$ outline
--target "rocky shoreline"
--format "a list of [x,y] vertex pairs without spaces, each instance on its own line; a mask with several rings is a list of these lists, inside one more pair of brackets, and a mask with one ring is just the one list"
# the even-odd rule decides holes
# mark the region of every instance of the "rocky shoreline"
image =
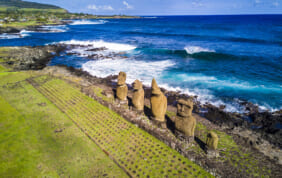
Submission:
[[[39,25],[30,26],[22,27],[1,27],[0,25],[0,34],[12,34],[19,33],[23,30],[30,31],[39,32],[43,32],[42,30],[42,26],[46,25],[50,25],[48,24],[41,24]],[[54,24],[51,24],[55,26],[58,25],[65,25],[70,23],[72,21],[59,21]]]
[[[115,81],[118,76],[109,76],[105,78],[100,78],[93,76],[82,70],[64,66],[56,66],[46,67],[53,57],[60,54],[69,48],[65,45],[46,45],[48,46],[28,47],[5,47],[0,50],[0,56],[3,60],[1,64],[13,69],[13,71],[24,70],[38,70],[45,74],[66,76],[73,77],[79,77],[83,79],[80,87],[83,92],[121,115],[129,121],[135,124],[161,140],[171,147],[190,159],[195,161],[200,165],[204,167],[215,175],[224,177],[235,173],[238,177],[238,170],[230,169],[233,166],[224,165],[225,163],[219,163],[214,160],[206,158],[193,152],[185,150],[183,143],[170,134],[173,132],[173,124],[170,122],[171,116],[167,116],[168,122],[168,130],[163,130],[159,128],[155,128],[148,120],[140,119],[140,115],[132,111],[112,103],[105,101],[96,95],[89,89],[92,85],[101,87],[103,90],[103,95],[106,97],[114,95],[114,89],[116,85]],[[162,88],[161,90],[166,96],[168,100],[168,111],[176,113],[176,101],[181,98],[194,98],[194,115],[200,122],[205,124],[210,129],[215,129],[226,133],[232,135],[237,144],[242,145],[256,154],[264,159],[268,157],[265,163],[273,166],[274,174],[271,174],[275,177],[279,177],[279,164],[282,165],[282,132],[281,127],[282,119],[282,115],[281,111],[277,112],[260,112],[257,106],[248,102],[242,103],[248,111],[244,114],[234,113],[229,113],[224,111],[224,107],[216,107],[208,103],[202,104],[198,101],[196,96],[190,96]],[[149,114],[149,100],[151,93],[151,88],[147,86],[144,87],[145,95],[145,113]],[[133,90],[130,84],[128,85],[129,91]],[[106,50],[102,49],[92,49],[92,51]],[[132,92],[129,92],[129,101],[132,94]]]
[[[222,127],[227,128],[231,130],[235,129],[239,127],[245,129],[250,130],[257,135],[258,138],[262,138],[268,141],[277,147],[282,148],[282,111],[271,112],[267,111],[260,111],[258,106],[250,102],[245,101],[241,101],[242,108],[245,108],[245,111],[241,113],[233,113],[224,111],[225,106],[224,105],[217,107],[209,103],[202,104],[197,100],[197,96],[189,96],[185,94],[181,94],[180,92],[170,91],[162,88],[162,90],[165,94],[168,100],[168,104],[175,107],[176,105],[176,101],[181,98],[185,98],[194,97],[194,108],[193,112],[199,114],[214,123]],[[90,45],[91,46],[79,45],[72,45],[60,44],[60,47],[66,48],[68,52],[67,51],[66,55],[79,55],[81,54],[72,51],[73,49],[78,48],[83,49],[87,52],[93,52],[95,53],[86,54],[88,59],[93,60],[105,59],[110,58],[114,59],[115,57],[126,58],[123,54],[110,53],[105,55],[104,56],[96,52],[103,51],[107,50],[105,47],[101,48],[94,48]],[[151,88],[147,86],[144,87],[145,93],[145,97],[148,98],[150,97]],[[260,140],[253,140],[249,142],[255,146],[258,146],[261,142]],[[106,78],[116,79],[116,76],[110,76]]]
[[[162,91],[166,96],[168,100],[168,105],[172,107],[176,107],[176,101],[181,98],[188,98],[193,97],[194,103],[194,108],[193,112],[200,115],[215,124],[221,127],[230,130],[236,130],[239,128],[249,130],[258,138],[262,138],[268,141],[275,146],[281,149],[282,147],[282,131],[281,127],[282,123],[282,114],[281,110],[276,112],[267,112],[269,111],[260,112],[257,106],[249,102],[243,102],[242,105],[249,112],[239,113],[232,113],[224,111],[224,106],[218,107],[211,105],[213,104],[207,103],[203,104],[197,101],[197,96],[189,96],[179,92],[171,91],[161,88]],[[20,47],[22,48],[13,47],[9,48],[14,52],[8,52],[3,59],[10,62],[5,63],[15,70],[40,70],[47,66],[53,57],[60,54],[62,51],[66,55],[74,55],[77,53],[66,53],[66,50],[71,50],[77,47],[86,47],[79,45],[71,45],[59,44],[57,45],[52,45],[33,47]],[[121,54],[108,54],[108,56],[104,56],[93,54],[87,58],[94,60],[112,57],[113,58]],[[248,141],[250,145],[256,147],[263,143],[260,139],[254,140],[252,139]],[[115,83],[112,81],[116,80],[117,76],[109,76],[101,80],[105,80],[105,83]],[[149,99],[151,91],[150,86],[144,86],[145,98]],[[106,48],[92,48],[87,50],[96,52],[106,50]],[[79,69],[70,68],[70,70],[79,71],[78,74],[82,73],[87,76],[92,76],[89,74]],[[13,57],[14,61],[8,61]]]
[[[114,103],[110,101],[106,101],[103,97],[99,96],[94,92],[93,87],[98,87],[103,89],[102,95],[107,98],[112,98],[115,94],[116,82],[113,82],[118,76],[111,76],[104,78],[95,77],[80,69],[64,66],[51,66],[46,68],[41,71],[45,74],[48,74],[52,76],[67,76],[67,78],[79,77],[83,79],[78,86],[82,92],[107,107],[113,110],[130,122],[136,125],[162,141],[189,159],[194,161],[201,166],[217,177],[246,177],[246,172],[241,172],[225,161],[221,162],[213,158],[208,158],[204,155],[199,154],[192,150],[187,149],[187,145],[185,142],[178,139],[173,135],[174,129],[171,120],[173,116],[166,115],[168,129],[163,129],[158,127],[149,119],[150,117],[149,98],[150,88],[145,87],[146,94],[145,99],[145,116],[131,109],[131,99],[133,94],[131,85],[128,85],[129,91],[128,96],[129,104],[129,108],[124,107],[118,103]],[[228,126],[218,125],[210,121],[206,117],[202,117],[198,114],[194,112],[193,116],[197,119],[197,122],[203,123],[209,129],[213,129],[221,131],[231,135],[238,145],[242,145],[243,147],[254,155],[261,161],[261,166],[265,165],[269,166],[272,171],[271,177],[279,177],[279,168],[281,165],[281,150],[259,136],[251,130],[238,126],[231,129]],[[176,107],[172,105],[168,105],[168,111],[175,113],[176,111]],[[197,134],[195,140],[198,144],[203,146],[204,143],[200,140]],[[254,143],[256,139],[261,141],[255,144]],[[182,94],[180,98],[184,98]]]

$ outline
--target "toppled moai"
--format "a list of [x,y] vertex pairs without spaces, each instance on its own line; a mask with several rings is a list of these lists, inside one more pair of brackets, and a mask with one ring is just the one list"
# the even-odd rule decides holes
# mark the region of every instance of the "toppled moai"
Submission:
[[152,86],[151,84],[152,91],[150,101],[151,105],[152,119],[155,124],[162,128],[166,128],[166,121],[165,116],[167,108],[167,99],[158,86],[155,79],[152,80]]
[[133,96],[132,98],[133,108],[139,112],[142,112],[144,109],[144,91],[143,87],[142,82],[138,81],[140,80],[135,80],[133,84]]
[[212,131],[209,131],[207,135],[206,146],[206,150],[208,157],[218,157],[219,155],[218,151],[217,150],[218,141],[218,137],[216,133]]
[[189,99],[183,100],[185,99],[179,99],[177,105],[177,115],[174,120],[175,124],[175,133],[177,137],[190,143],[194,141],[194,133],[196,125],[196,120],[192,115],[193,105],[193,101]]
[[126,73],[124,72],[119,72],[117,85],[116,92],[116,96],[120,103],[123,104],[127,104],[127,96],[128,88],[126,84]]

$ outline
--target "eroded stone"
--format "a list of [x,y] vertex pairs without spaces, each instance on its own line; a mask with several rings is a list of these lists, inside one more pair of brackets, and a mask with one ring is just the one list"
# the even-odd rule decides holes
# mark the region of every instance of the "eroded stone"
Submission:
[[132,101],[134,109],[136,109],[138,111],[143,111],[144,109],[144,90],[142,84],[143,83],[138,80],[135,80],[134,84],[133,82],[133,90],[134,88],[133,94]]
[[117,84],[116,95],[117,99],[121,101],[127,101],[127,96],[128,88],[125,82],[126,82],[126,73],[124,72],[120,72],[118,76],[118,80]]
[[183,99],[179,99],[177,105],[177,115],[175,118],[175,125],[176,133],[178,133],[178,135],[184,135],[187,139],[190,142],[194,140],[194,133],[196,125],[196,120],[192,115],[193,105],[193,101],[189,99],[185,100]]
[[[161,91],[157,84],[155,78],[154,80],[153,78],[151,88],[152,86],[152,91],[150,100],[151,106],[151,110],[153,117],[154,122],[166,123],[165,122],[165,116],[167,108],[167,99],[166,97]],[[161,125],[163,125],[162,123]]]

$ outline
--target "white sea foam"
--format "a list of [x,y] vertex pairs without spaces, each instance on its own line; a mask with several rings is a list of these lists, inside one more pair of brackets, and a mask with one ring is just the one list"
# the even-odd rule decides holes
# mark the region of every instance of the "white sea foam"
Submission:
[[222,105],[225,105],[225,109],[223,109],[227,112],[236,112],[240,113],[244,112],[244,111],[243,107],[242,109],[238,102],[226,103],[213,95],[212,95],[208,89],[201,89],[195,88],[193,89],[183,88],[171,86],[168,84],[164,84],[160,83],[159,86],[164,88],[170,91],[177,91],[190,96],[197,96],[197,100],[202,104],[209,103],[213,105],[218,107]]
[[27,36],[28,34],[33,33],[60,33],[65,32],[70,29],[65,25],[54,25],[56,26],[48,25],[44,25],[46,26],[42,26],[38,28],[38,31],[37,31],[21,30],[20,34],[25,35]]
[[[152,78],[156,78],[158,82],[159,86],[171,91],[179,91],[182,93],[187,94],[191,96],[198,96],[198,100],[202,103],[206,103],[208,102],[216,106],[224,105],[226,106],[225,111],[232,112],[242,112],[242,109],[238,109],[240,106],[235,103],[229,103],[227,104],[212,95],[209,90],[205,89],[195,89],[191,90],[191,89],[172,86],[168,84],[163,80],[157,77],[163,75],[165,70],[176,65],[173,61],[169,60],[159,61],[142,61],[131,59],[106,59],[102,60],[90,61],[82,65],[82,69],[90,73],[91,75],[99,77],[106,77],[110,75],[117,75],[121,71],[127,72],[127,83],[130,84],[134,82],[134,80],[138,79],[143,82],[144,85],[149,86],[151,85]],[[214,80],[214,77],[206,77],[208,78],[202,77],[196,77],[192,80],[202,79],[200,80],[210,79]]]
[[72,21],[74,22],[69,25],[93,25],[104,24],[108,22],[109,21],[103,20],[94,21],[86,20],[74,20],[76,21]]
[[9,34],[6,33],[0,34],[0,39],[12,39],[23,38],[29,36],[29,34],[26,34],[21,32],[19,33],[11,33],[13,34],[9,33],[11,34],[7,33]]
[[[121,71],[127,72],[127,83],[130,84],[135,80],[138,79],[143,82],[144,85],[149,86],[151,85],[151,80],[155,77],[158,82],[159,86],[171,91],[178,91],[185,94],[192,96],[197,96],[197,99],[201,104],[210,103],[213,105],[218,107],[224,105],[226,112],[235,112],[242,113],[246,112],[243,107],[240,103],[238,99],[230,100],[227,102],[215,96],[208,88],[213,87],[225,88],[226,87],[237,87],[241,90],[257,90],[261,89],[261,87],[244,82],[236,81],[220,80],[213,76],[197,75],[179,74],[174,76],[184,82],[191,82],[191,83],[200,81],[203,86],[190,88],[177,86],[169,84],[169,82],[165,80],[163,76],[166,74],[167,69],[174,66],[175,64],[172,60],[156,61],[141,61],[133,59],[122,59],[117,58],[113,59],[107,59],[92,61],[90,61],[82,65],[82,69],[90,73],[91,75],[101,77],[106,77],[110,75],[117,75]],[[276,111],[282,108],[272,108],[265,104],[258,105],[261,110],[266,110],[267,107],[271,111]],[[272,90],[274,91],[278,89],[274,87],[275,88],[263,88],[263,90]],[[256,103],[255,100],[251,102]]]
[[91,46],[95,48],[99,48],[104,47],[108,49],[109,50],[118,52],[121,51],[128,51],[133,50],[137,47],[136,46],[125,44],[120,43],[106,42],[102,40],[92,41],[83,41],[75,40],[71,40],[69,41],[64,41],[60,42],[61,44],[76,45],[87,46]]
[[217,80],[217,78],[212,76],[199,75],[195,75],[194,73],[194,75],[181,74],[177,75],[177,76],[182,79],[182,81],[186,82],[195,81],[213,81]]
[[188,54],[193,54],[203,52],[214,52],[216,51],[207,48],[203,48],[199,46],[187,46],[184,48]]
[[21,30],[19,34],[23,37],[26,37],[31,35],[29,33],[32,31],[22,30]]
[[159,61],[148,62],[146,61],[140,61],[132,59],[103,59],[105,60],[90,61],[84,64],[83,63],[82,69],[88,72],[92,75],[100,77],[105,77],[109,75],[116,75],[121,71],[123,71],[127,73],[127,82],[130,83],[134,82],[137,79],[141,80],[145,85],[147,85],[151,84],[152,77],[161,76],[162,72],[169,67],[173,66],[174,64],[171,60]]
[[200,74],[191,74],[193,75],[187,74],[179,74],[176,76],[182,80],[180,81],[189,82],[197,82],[197,84],[200,80],[200,83],[206,85],[206,86],[222,88],[230,88],[235,89],[248,91],[246,90],[252,90],[256,91],[259,90],[263,90],[269,92],[278,92],[281,90],[281,86],[278,85],[270,87],[266,87],[265,85],[253,84],[248,82],[233,78],[234,79],[219,79],[213,76],[207,76]]
[[65,32],[69,29],[65,26],[67,25],[57,25],[53,26],[51,25],[47,25],[45,26],[41,26],[42,31],[45,33],[47,32],[48,33],[60,33]]

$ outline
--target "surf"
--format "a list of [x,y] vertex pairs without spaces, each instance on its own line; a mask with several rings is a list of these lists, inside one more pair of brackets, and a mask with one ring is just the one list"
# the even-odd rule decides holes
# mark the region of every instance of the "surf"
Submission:
[[127,44],[112,42],[108,42],[101,40],[89,40],[85,41],[77,40],[70,40],[68,41],[63,41],[59,42],[60,44],[75,45],[86,46],[90,46],[96,48],[100,48],[104,47],[108,50],[115,51],[128,51],[133,50],[137,48],[136,46]]
[[92,21],[90,20],[75,20],[69,25],[98,25],[107,23],[109,21],[103,20]]

